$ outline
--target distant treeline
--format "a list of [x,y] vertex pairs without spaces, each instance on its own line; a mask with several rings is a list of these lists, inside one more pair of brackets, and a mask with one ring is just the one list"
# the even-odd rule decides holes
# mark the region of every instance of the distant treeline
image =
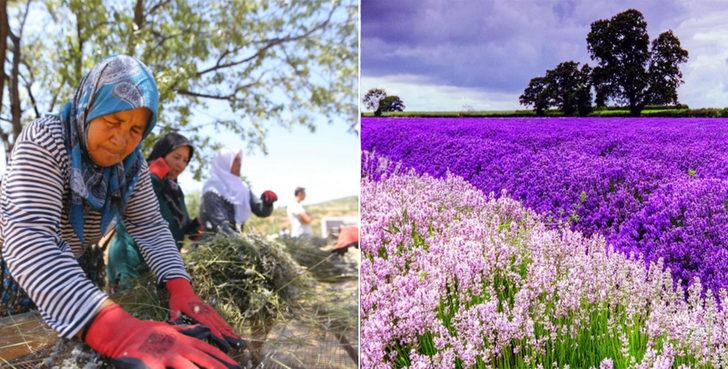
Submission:
[[[533,110],[486,111],[444,111],[440,112],[432,111],[416,112],[418,111],[400,112],[388,112],[381,115],[383,117],[497,117],[535,117],[540,116],[555,117],[570,116],[557,109],[551,109],[543,112],[543,114],[538,114]],[[713,118],[728,117],[728,108],[705,108],[691,109],[684,105],[676,106],[645,106],[638,116],[645,117],[702,117]],[[598,108],[584,116],[595,117],[622,117],[635,116],[630,113],[629,107],[623,107],[610,107]],[[376,116],[372,113],[361,113],[365,117],[371,117]]]

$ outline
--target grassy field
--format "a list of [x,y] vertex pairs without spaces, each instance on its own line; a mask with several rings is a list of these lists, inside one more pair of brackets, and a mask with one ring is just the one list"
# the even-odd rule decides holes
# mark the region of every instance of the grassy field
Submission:
[[[347,216],[358,217],[358,204],[359,198],[356,196],[352,196],[304,206],[308,214],[315,218],[312,224],[313,234],[320,237],[321,218],[327,216]],[[270,217],[264,218],[252,217],[246,224],[246,228],[255,232],[266,235],[279,233],[282,227],[290,228],[285,205],[275,208],[273,213]]]
[[[416,111],[394,112],[383,113],[382,117],[493,117],[535,117],[537,116],[533,110],[502,110],[500,111]],[[651,117],[728,117],[728,108],[704,108],[696,109],[668,107],[650,107],[641,111],[640,116]],[[586,116],[595,117],[625,117],[630,116],[629,109],[610,107],[602,109],[596,110]],[[550,110],[545,113],[545,116],[552,117],[565,116],[563,113],[557,110]],[[374,117],[372,112],[361,113],[365,117]]]

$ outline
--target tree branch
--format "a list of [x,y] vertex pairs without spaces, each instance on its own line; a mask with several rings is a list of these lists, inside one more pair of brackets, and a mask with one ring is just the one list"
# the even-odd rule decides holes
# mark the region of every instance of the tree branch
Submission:
[[184,89],[185,90],[177,90],[176,92],[183,95],[195,97],[206,98],[221,100],[233,101],[237,100],[235,96],[241,91],[249,88],[259,84],[262,79],[267,72],[268,71],[264,71],[255,81],[237,87],[233,93],[225,95],[204,93],[205,92],[196,92]]
[[20,76],[24,83],[24,87],[25,87],[29,97],[37,119],[41,117],[41,115],[37,106],[37,103],[35,98],[32,92],[32,87],[33,81],[32,76],[30,83],[21,73]]
[[[61,89],[59,88],[60,89],[56,89],[55,93],[53,93],[49,106],[49,108],[47,111],[51,112],[54,110],[58,97],[60,93]],[[64,76],[59,86],[63,86],[66,82],[66,77]]]
[[134,16],[133,21],[136,26],[136,30],[141,30],[144,24],[144,1],[142,0],[137,0],[135,4],[134,11]]
[[184,89],[182,90],[177,90],[177,93],[188,96],[196,97],[213,99],[220,100],[229,100],[233,99],[235,94],[226,95],[222,95],[203,93],[195,92]]
[[31,1],[28,1],[17,35],[16,35],[10,30],[9,35],[13,44],[13,54],[9,88],[12,125],[13,140],[20,135],[22,128],[21,119],[22,113],[19,92],[20,62],[22,57],[21,52],[21,38],[27,18]]
[[266,44],[253,54],[249,56],[239,60],[226,63],[220,63],[229,53],[238,51],[243,48],[238,48],[231,50],[227,50],[218,58],[217,63],[213,66],[196,73],[198,77],[211,72],[236,66],[251,61],[264,55],[266,51],[274,47],[288,42],[297,41],[308,37],[312,34],[326,27],[330,22],[336,8],[334,6],[330,11],[326,19],[306,32],[295,36],[291,35],[285,37],[269,39],[260,42]]
[[164,0],[162,1],[161,1],[157,4],[154,5],[149,9],[148,14],[154,14],[159,8],[168,4],[172,1],[168,0]]

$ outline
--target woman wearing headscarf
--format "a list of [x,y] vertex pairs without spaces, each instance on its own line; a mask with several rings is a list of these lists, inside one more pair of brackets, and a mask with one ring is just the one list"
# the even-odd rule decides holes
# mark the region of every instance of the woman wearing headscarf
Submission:
[[258,199],[240,178],[242,158],[242,152],[225,149],[217,151],[213,160],[211,175],[204,185],[200,211],[200,218],[207,232],[217,232],[229,235],[237,235],[243,228],[245,222],[253,214],[259,217],[266,217],[272,214],[273,204],[277,199],[277,195],[270,190],[264,191]]
[[[190,219],[185,202],[185,197],[177,181],[178,176],[183,172],[194,154],[194,148],[185,136],[172,131],[156,142],[147,160],[153,189],[159,202],[161,215],[167,222],[178,249],[181,249],[185,235],[197,235],[200,224],[197,219]],[[148,268],[138,246],[126,229],[120,221],[115,228],[115,234],[110,247],[107,268],[107,277],[112,288],[123,290],[131,287],[134,279],[138,278],[140,272]]]
[[[84,77],[71,102],[64,105],[59,114],[46,116],[28,124],[17,138],[0,191],[0,243],[3,284],[0,314],[14,313],[16,306],[11,305],[23,294],[36,306],[45,322],[65,338],[78,336],[93,349],[119,366],[139,368],[240,368],[235,362],[218,349],[188,335],[198,336],[207,330],[221,343],[238,342],[239,338],[217,313],[194,294],[171,233],[160,213],[146,163],[141,156],[140,143],[155,126],[157,119],[158,91],[151,72],[137,59],[127,56],[114,56],[103,60]],[[116,304],[87,277],[77,259],[118,221],[123,221],[129,233],[138,244],[147,263],[156,275],[158,283],[165,285],[170,294],[169,305],[173,317],[185,315],[207,326],[174,326],[161,322],[140,320],[133,317]]]

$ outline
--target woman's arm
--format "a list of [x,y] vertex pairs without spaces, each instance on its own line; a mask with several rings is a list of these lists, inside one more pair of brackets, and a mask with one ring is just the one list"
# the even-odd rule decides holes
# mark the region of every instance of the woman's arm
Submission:
[[212,232],[218,232],[227,235],[236,235],[239,233],[231,226],[235,224],[234,211],[231,215],[228,209],[231,205],[217,194],[211,191],[209,191],[203,194],[200,211],[202,220],[207,230],[209,222]]
[[256,216],[261,217],[267,217],[271,215],[273,210],[273,203],[268,203],[263,201],[259,198],[255,196],[251,189],[249,197],[250,197],[250,206],[252,211]]
[[124,219],[125,225],[129,233],[138,245],[146,263],[155,274],[159,283],[175,278],[191,279],[184,268],[181,257],[167,223],[160,214],[159,203],[153,190],[146,162],[143,162],[139,180],[134,191],[129,200]]
[[66,244],[60,237],[60,223],[65,185],[65,171],[59,160],[66,148],[54,140],[48,130],[31,123],[23,132],[15,146],[3,184],[4,190],[0,207],[3,237],[2,254],[16,281],[23,288],[39,309],[45,322],[65,338],[70,338],[92,319],[103,303],[108,297],[88,279]]

